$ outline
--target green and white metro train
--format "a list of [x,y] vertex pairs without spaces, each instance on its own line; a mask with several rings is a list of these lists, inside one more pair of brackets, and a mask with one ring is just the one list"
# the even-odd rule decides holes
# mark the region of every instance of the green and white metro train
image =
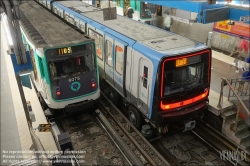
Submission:
[[35,87],[38,92],[38,96],[43,108],[44,109],[48,108],[53,111],[58,110],[65,110],[66,112],[79,111],[92,106],[95,100],[99,98],[100,94],[98,72],[95,47],[95,41],[86,35],[77,31],[59,19],[34,1],[27,1],[19,6],[22,16],[20,23],[23,41],[26,46],[26,51],[30,52],[31,60],[34,70],[31,75],[31,79]]

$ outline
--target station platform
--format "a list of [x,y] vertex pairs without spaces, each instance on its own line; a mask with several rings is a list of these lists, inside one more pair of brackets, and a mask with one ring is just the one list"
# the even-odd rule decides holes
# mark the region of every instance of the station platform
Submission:
[[[32,142],[23,107],[17,83],[15,75],[10,56],[6,51],[9,49],[5,31],[3,21],[1,21],[0,31],[1,31],[0,53],[1,57],[1,113],[1,151],[1,166],[10,164],[12,162],[2,162],[12,159],[14,159],[18,161],[26,159],[30,157],[34,156],[34,148],[30,149]],[[23,88],[25,95],[26,101],[31,101],[32,109],[36,117],[36,121],[32,123],[33,129],[37,128],[39,124],[46,124],[48,123],[44,115],[40,104],[33,86],[31,89],[24,87]],[[39,132],[36,129],[35,133],[39,138],[43,146],[46,151],[54,151],[58,150],[55,142],[51,132]],[[27,153],[20,153],[12,154],[8,151],[27,151]],[[16,158],[8,158],[6,157],[14,155]],[[53,154],[48,153],[49,156]],[[23,158],[20,157],[21,154]]]
[[[4,155],[2,150],[11,151],[29,151],[32,144],[31,138],[25,116],[24,111],[21,100],[13,69],[12,64],[10,57],[6,52],[8,49],[6,37],[3,26],[3,23],[1,22],[1,87],[1,152],[1,157]],[[234,59],[222,53],[216,51],[212,52],[213,57],[212,61],[211,82],[210,96],[209,97],[210,101],[210,105],[215,106],[218,104],[221,81],[221,77],[228,78],[240,78],[242,73],[236,73],[234,67],[230,68],[229,66],[233,63]],[[35,91],[33,86],[32,89],[30,89],[23,87],[26,99],[26,100],[31,102],[32,108],[36,117],[36,122],[33,122],[33,128],[37,128],[39,124],[46,124],[47,121],[44,115]],[[46,151],[48,150],[53,151],[58,150],[55,142],[51,133],[40,133],[36,130],[35,132],[40,139]],[[224,100],[224,104],[232,105],[233,104],[227,101],[228,87],[225,87]],[[7,164],[2,162],[2,160],[0,165],[5,165]]]

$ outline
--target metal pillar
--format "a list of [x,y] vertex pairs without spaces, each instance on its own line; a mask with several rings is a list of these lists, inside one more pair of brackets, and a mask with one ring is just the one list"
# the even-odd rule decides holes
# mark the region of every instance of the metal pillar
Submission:
[[17,53],[19,52],[18,47],[17,41],[15,40],[16,36],[16,33],[12,23],[13,21],[13,15],[11,5],[9,1],[8,0],[4,0],[6,1],[3,1],[5,5],[7,14],[8,27],[9,27],[13,43],[14,49],[14,51],[16,55],[16,59],[18,64],[21,64],[21,58],[19,54]]
[[213,32],[209,32],[208,35],[207,41],[207,45],[210,49],[211,48],[212,40],[212,38]]
[[20,1],[19,3],[18,0],[12,0],[14,5],[14,11],[13,11],[16,18],[14,20],[15,24],[16,34],[17,35],[16,38],[18,40],[17,45],[18,43],[18,47],[20,50],[19,54],[21,57],[22,63],[25,64],[27,63],[27,58],[25,52],[24,45],[22,39],[21,29],[20,28],[19,21],[21,18],[19,6]]

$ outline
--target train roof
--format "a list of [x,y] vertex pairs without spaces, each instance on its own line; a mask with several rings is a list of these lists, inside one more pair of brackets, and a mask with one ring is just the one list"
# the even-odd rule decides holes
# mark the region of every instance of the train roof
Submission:
[[58,1],[60,4],[73,10],[78,13],[81,13],[95,11],[100,11],[103,10],[96,7],[90,5],[81,1]]
[[20,6],[21,14],[21,22],[20,24],[24,32],[29,39],[35,47],[44,49],[52,47],[57,47],[70,45],[79,44],[84,42],[93,40],[88,37],[88,36],[81,34],[75,30],[45,9],[34,1],[25,1],[27,2],[21,4]]
[[98,8],[92,6],[83,2],[75,1],[58,1],[58,3],[80,14],[101,24],[115,31],[136,41],[138,41],[158,51],[175,50],[188,48],[195,47],[199,43],[187,38],[152,26],[118,15],[117,14],[117,19],[113,20],[104,21],[103,16],[103,11],[96,11]]

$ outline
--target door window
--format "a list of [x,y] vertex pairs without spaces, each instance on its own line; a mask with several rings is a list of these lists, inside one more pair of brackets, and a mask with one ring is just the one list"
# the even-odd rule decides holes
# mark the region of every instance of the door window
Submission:
[[143,88],[144,86],[147,90],[147,85],[148,73],[148,69],[145,65],[144,67],[143,78],[142,76],[143,80]]
[[111,41],[107,40],[106,41],[106,62],[111,68],[113,66],[112,61],[112,47],[113,45]]
[[90,37],[95,39],[96,45],[96,51],[98,58],[102,60],[103,58],[102,54],[103,46],[103,36],[99,34],[91,29],[89,29],[89,35]]
[[119,73],[121,76],[123,72],[123,66],[124,52],[123,48],[122,48],[118,46],[116,46],[116,53],[115,66],[117,73]]

